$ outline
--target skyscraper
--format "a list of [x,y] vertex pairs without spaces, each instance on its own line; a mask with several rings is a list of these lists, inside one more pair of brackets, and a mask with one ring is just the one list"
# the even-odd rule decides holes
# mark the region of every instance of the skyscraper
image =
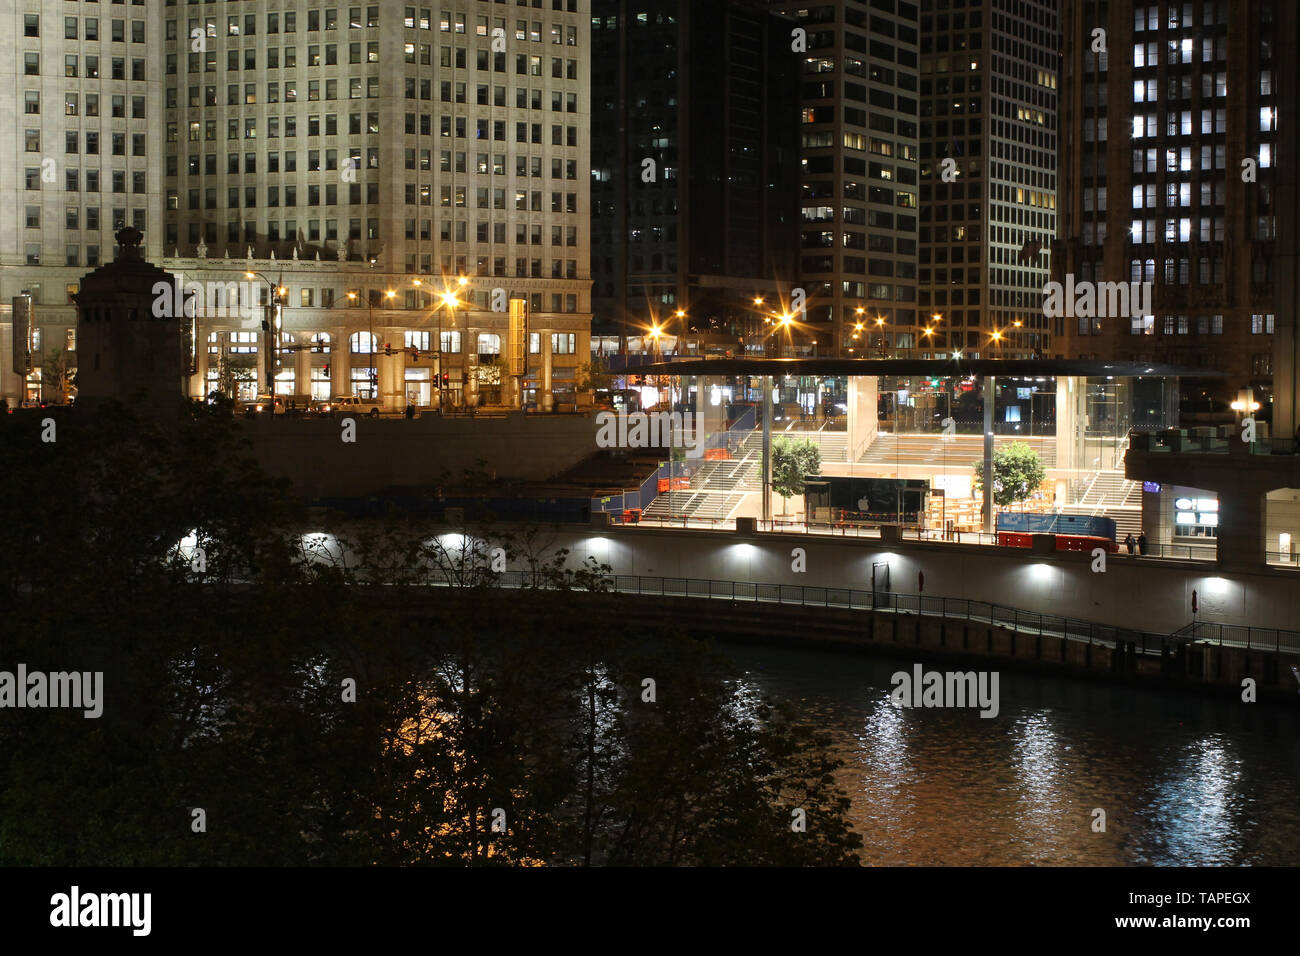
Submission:
[[634,338],[655,325],[669,331],[712,330],[750,346],[762,345],[762,298],[770,310],[795,279],[797,236],[798,116],[797,65],[789,50],[790,21],[748,0],[656,0],[595,0],[593,7],[593,271],[596,325]]
[[[378,393],[390,405],[435,403],[439,391],[505,402],[509,385],[493,367],[508,365],[508,302],[521,301],[527,310],[529,373],[522,397],[542,405],[572,392],[576,367],[585,360],[590,323],[588,81],[589,4],[581,0],[533,0],[530,6],[476,3],[452,12],[396,5],[291,9],[276,3],[161,5],[151,20],[143,3],[120,5],[42,1],[10,45],[30,68],[22,100],[44,120],[13,148],[21,152],[0,192],[39,210],[20,240],[8,239],[1,264],[4,298],[35,285],[38,328],[65,329],[74,321],[66,294],[86,267],[107,256],[110,230],[124,221],[145,231],[145,256],[203,286],[229,290],[219,301],[197,300],[195,396],[215,385],[220,360],[266,349],[260,327],[266,305],[274,301],[281,319],[277,389],[287,394]],[[445,391],[432,386],[440,363],[450,367]],[[54,182],[38,174],[46,157],[54,159]]]
[[855,355],[861,341],[852,338],[860,316],[880,321],[890,351],[915,349],[921,329],[917,307],[917,259],[919,140],[919,7],[905,0],[840,0],[808,6],[774,1],[772,7],[796,17],[802,33],[790,39],[801,70],[801,229],[800,284],[807,293],[808,334],[825,345],[824,354]]
[[921,346],[936,353],[959,350],[986,357],[1030,357],[1049,354],[1050,331],[1042,310],[1043,289],[1049,278],[1049,252],[1056,233],[1057,91],[1057,3],[1053,0],[971,0],[963,5],[923,3],[921,21],[921,218],[919,259]]
[[1081,283],[1151,283],[1151,310],[1130,309],[1124,315],[1073,314],[1055,318],[1053,331],[1066,355],[1161,361],[1227,371],[1227,382],[1184,382],[1184,411],[1224,410],[1238,389],[1252,386],[1266,402],[1271,386],[1275,331],[1283,320],[1275,295],[1279,275],[1276,243],[1279,159],[1288,154],[1279,138],[1295,136],[1280,123],[1279,74],[1296,70],[1278,36],[1279,0],[1111,3],[1063,0],[1061,236],[1053,278]]

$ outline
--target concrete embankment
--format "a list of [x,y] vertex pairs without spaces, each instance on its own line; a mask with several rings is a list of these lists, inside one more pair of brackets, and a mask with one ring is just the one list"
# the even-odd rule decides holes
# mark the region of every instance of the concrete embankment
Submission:
[[[870,611],[716,599],[642,595],[571,593],[564,598],[580,614],[616,624],[620,630],[651,633],[668,628],[720,641],[860,653],[911,661],[947,661],[965,668],[1001,668],[1061,677],[1115,681],[1141,686],[1240,698],[1246,677],[1255,680],[1257,700],[1300,706],[1297,684],[1289,669],[1295,656],[1240,648],[1192,644],[1142,648],[1126,642],[1114,647],[1047,634],[1028,633],[982,622],[882,610]],[[509,590],[507,599],[527,605],[548,599],[527,591]],[[436,604],[452,596],[445,589],[430,589],[416,602]]]

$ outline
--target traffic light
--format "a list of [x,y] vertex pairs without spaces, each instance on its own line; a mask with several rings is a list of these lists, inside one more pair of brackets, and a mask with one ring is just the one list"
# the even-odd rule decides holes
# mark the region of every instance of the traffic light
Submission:
[[390,343],[385,343],[384,347],[386,356],[392,356],[392,347]]
[[419,350],[412,347],[411,351],[411,355],[412,361],[417,362],[419,361]]
[[449,385],[449,372],[442,372],[442,385],[445,387]]

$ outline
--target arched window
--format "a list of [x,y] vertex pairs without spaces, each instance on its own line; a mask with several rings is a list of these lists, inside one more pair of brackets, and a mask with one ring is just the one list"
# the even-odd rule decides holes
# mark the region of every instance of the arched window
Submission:
[[329,333],[323,332],[313,334],[311,341],[313,353],[329,353],[331,349],[331,337]]
[[353,354],[374,354],[376,338],[369,332],[358,332],[351,335],[350,342],[350,349]]

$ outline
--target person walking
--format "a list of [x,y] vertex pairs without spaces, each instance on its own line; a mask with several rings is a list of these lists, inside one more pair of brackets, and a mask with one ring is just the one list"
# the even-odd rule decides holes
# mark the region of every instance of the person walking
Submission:
[[1136,545],[1136,541],[1134,537],[1131,533],[1128,533],[1125,539],[1124,543],[1128,553],[1132,557],[1135,553]]
[[1145,556],[1147,553],[1147,539],[1144,530],[1139,533],[1137,540],[1138,551],[1140,555]]
[[414,419],[415,415],[415,406],[408,401],[405,411],[405,417],[408,421]]

